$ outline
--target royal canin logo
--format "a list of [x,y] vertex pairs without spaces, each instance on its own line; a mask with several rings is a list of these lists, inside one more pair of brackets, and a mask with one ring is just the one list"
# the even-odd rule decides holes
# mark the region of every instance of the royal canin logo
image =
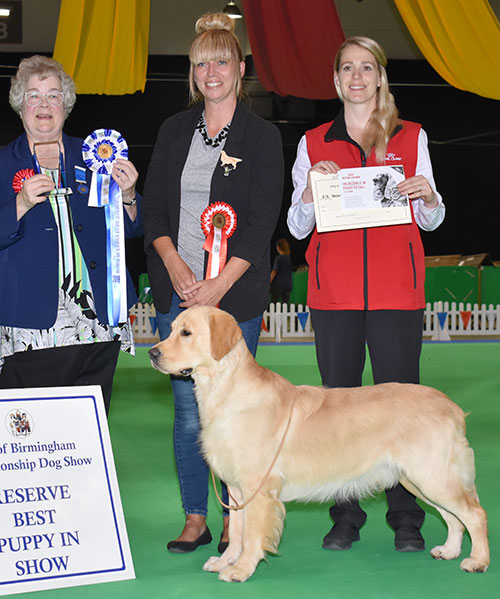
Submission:
[[386,154],[386,161],[401,161],[402,159],[401,157],[397,156],[396,155],[394,152],[391,152]]

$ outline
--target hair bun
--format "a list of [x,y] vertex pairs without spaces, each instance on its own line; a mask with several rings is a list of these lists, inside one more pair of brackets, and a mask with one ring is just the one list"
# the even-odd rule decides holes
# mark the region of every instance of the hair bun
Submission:
[[210,30],[226,30],[234,34],[235,26],[234,20],[224,13],[222,12],[217,12],[215,13],[208,13],[202,16],[196,21],[195,30],[197,34]]

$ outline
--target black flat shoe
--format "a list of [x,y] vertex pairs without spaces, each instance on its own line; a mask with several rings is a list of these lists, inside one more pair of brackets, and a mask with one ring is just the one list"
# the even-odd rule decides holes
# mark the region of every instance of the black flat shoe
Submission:
[[186,553],[195,551],[199,546],[204,545],[211,543],[212,539],[212,535],[207,527],[203,533],[194,541],[176,541],[178,540],[170,541],[167,545],[168,551],[175,553]]
[[416,552],[425,550],[425,543],[419,529],[414,526],[401,526],[395,529],[395,547],[398,552]]
[[228,541],[223,541],[222,539],[223,535],[222,533],[220,539],[217,549],[220,554],[224,553],[227,548],[229,544]]
[[327,535],[323,538],[323,548],[331,550],[347,550],[351,548],[352,543],[360,540],[359,530],[356,526],[346,523],[341,522],[334,525]]

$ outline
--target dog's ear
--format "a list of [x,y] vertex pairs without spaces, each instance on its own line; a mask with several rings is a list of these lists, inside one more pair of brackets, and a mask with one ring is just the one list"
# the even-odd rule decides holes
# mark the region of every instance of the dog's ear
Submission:
[[220,360],[230,351],[242,337],[242,333],[240,328],[232,316],[221,310],[219,310],[209,315],[209,317],[211,352],[212,356],[215,360]]

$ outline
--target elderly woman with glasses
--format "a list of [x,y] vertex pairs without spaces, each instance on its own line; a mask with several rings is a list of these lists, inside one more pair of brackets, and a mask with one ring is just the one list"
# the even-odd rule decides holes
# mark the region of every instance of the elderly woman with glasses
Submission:
[[[76,101],[75,84],[58,62],[43,56],[33,56],[22,60],[11,82],[10,105],[23,121],[24,133],[0,151],[0,356],[0,388],[63,386],[101,384],[107,410],[109,406],[113,376],[120,348],[128,352],[134,347],[129,321],[108,323],[108,272],[107,229],[104,209],[88,206],[91,173],[85,166],[82,155],[82,140],[63,134],[63,126]],[[120,159],[115,162],[111,175],[121,189],[125,234],[131,237],[143,234],[135,187],[138,174],[131,161]],[[137,299],[127,272],[127,308]]]

